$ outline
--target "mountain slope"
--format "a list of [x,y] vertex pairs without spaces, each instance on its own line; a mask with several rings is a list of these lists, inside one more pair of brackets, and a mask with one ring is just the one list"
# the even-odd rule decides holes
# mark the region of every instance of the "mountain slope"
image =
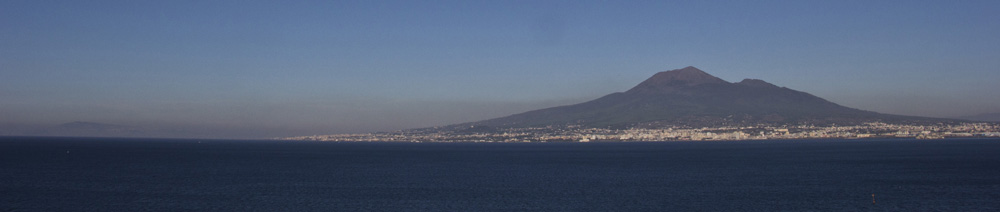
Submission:
[[594,100],[578,104],[542,109],[489,120],[463,124],[468,125],[507,127],[524,127],[554,125],[570,125],[575,124],[593,127],[620,126],[674,126],[678,125],[700,127],[727,125],[771,124],[856,124],[872,121],[897,122],[918,122],[941,121],[936,119],[882,114],[845,107],[807,93],[773,85],[764,81],[755,79],[747,79],[737,83],[730,83],[706,73],[694,67],[687,67],[682,69],[660,72],[625,92],[614,93]]

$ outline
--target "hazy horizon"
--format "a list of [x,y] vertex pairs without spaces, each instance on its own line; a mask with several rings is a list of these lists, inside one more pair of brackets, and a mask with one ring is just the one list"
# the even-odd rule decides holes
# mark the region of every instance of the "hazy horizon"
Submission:
[[578,103],[628,89],[658,72],[692,66],[732,83],[749,77],[802,91],[848,107],[890,114],[936,117],[954,117],[1000,112],[1000,59],[1000,1],[850,1],[686,2],[511,1],[493,2],[445,1],[345,1],[291,2],[245,1],[138,2],[130,1],[0,1],[0,136],[78,121],[110,124],[169,132],[163,137],[260,138],[302,135],[384,131],[454,124],[504,116],[536,109]]

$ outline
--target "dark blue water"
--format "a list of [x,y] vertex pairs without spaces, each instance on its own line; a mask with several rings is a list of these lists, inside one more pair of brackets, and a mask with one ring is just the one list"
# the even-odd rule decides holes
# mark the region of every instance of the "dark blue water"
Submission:
[[125,211],[148,210],[250,211],[363,211],[378,210],[401,211],[525,211],[664,211],[813,211],[931,211],[1000,211],[1000,139],[935,140],[854,140],[634,143],[460,144],[339,143],[271,141],[219,141],[132,139],[42,138],[0,137],[0,211]]

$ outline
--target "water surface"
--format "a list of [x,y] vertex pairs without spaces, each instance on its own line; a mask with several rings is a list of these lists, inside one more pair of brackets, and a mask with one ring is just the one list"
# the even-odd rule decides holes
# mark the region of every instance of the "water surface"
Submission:
[[344,143],[264,141],[2,137],[0,145],[0,211],[100,211],[171,210],[255,211],[362,211],[379,210],[402,211],[424,210],[441,211],[619,211],[623,210],[722,211],[810,211],[850,210],[895,211],[901,210],[1000,211],[1000,139],[908,140],[803,140],[707,142],[477,144]]

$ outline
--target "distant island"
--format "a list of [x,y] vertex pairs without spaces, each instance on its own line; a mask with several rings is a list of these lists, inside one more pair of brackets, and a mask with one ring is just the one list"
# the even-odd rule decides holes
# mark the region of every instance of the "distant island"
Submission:
[[804,92],[777,86],[759,79],[747,79],[732,84],[691,66],[680,69],[660,72],[627,91],[610,94],[594,100],[577,104],[536,110],[493,119],[447,126],[377,133],[323,135],[282,138],[292,140],[432,142],[536,142],[647,141],[785,139],[898,137],[920,138],[971,137],[1000,137],[1000,123],[894,115],[861,110],[843,106]]

